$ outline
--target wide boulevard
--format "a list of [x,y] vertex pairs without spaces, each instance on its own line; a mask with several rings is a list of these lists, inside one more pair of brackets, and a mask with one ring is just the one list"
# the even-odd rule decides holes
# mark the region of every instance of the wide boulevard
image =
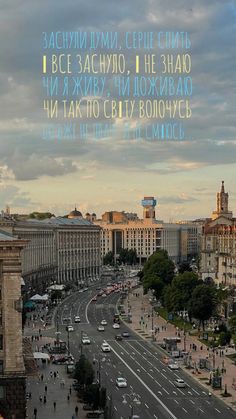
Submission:
[[[235,418],[236,414],[213,395],[209,395],[208,391],[181,369],[171,371],[163,361],[163,353],[151,343],[147,342],[128,329],[125,324],[121,324],[120,329],[113,329],[113,319],[116,307],[120,294],[114,292],[105,297],[99,296],[96,303],[91,301],[98,292],[95,285],[83,292],[77,292],[68,297],[59,307],[55,320],[58,329],[61,333],[60,339],[68,341],[65,319],[71,318],[74,331],[69,333],[69,344],[71,353],[78,361],[81,351],[92,361],[98,378],[100,377],[101,385],[107,388],[108,399],[112,403],[115,419],[126,419],[131,415],[131,411],[142,419],[154,418],[163,419],[197,419],[201,418],[216,419],[223,417],[227,419]],[[118,388],[115,381],[119,376],[127,379],[128,388]],[[110,344],[111,352],[103,353],[100,346],[104,340]],[[91,345],[81,345],[81,337],[85,332],[91,340]],[[186,388],[177,388],[174,382],[177,378],[183,379],[187,384]],[[120,334],[126,331],[130,332],[130,336],[120,341],[115,340],[115,335]],[[108,322],[104,331],[98,332],[97,327],[104,318]],[[80,316],[81,323],[74,323],[75,316]]]

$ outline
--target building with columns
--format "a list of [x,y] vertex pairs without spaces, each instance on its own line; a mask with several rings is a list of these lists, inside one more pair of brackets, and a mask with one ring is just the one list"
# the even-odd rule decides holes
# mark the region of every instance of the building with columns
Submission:
[[217,194],[216,210],[212,212],[212,217],[207,220],[203,228],[203,231],[201,247],[201,268],[202,278],[214,280],[218,284],[223,284],[227,286],[236,286],[236,218],[233,217],[232,211],[230,211],[228,206],[229,196],[225,191],[224,181],[222,181],[221,190]]
[[156,220],[155,213],[156,200],[152,197],[145,197],[142,201],[143,211],[143,219],[139,219],[136,215],[132,217],[124,212],[112,211],[104,213],[101,220],[97,220],[93,221],[102,228],[101,237],[101,251],[103,256],[110,251],[112,251],[116,260],[119,256],[119,252],[121,248],[136,249],[140,264],[145,262],[157,249],[165,249],[174,262],[177,263],[190,259],[198,254],[200,246],[200,240],[201,226],[194,223],[166,223]]
[[13,234],[19,238],[28,240],[28,244],[24,249],[22,253],[22,275],[26,284],[31,286],[32,290],[43,291],[54,282],[60,284],[73,283],[77,284],[86,281],[90,278],[95,280],[99,278],[101,265],[100,240],[100,228],[80,216],[71,218],[57,217],[53,217],[43,221],[31,220],[14,223]]
[[27,244],[27,241],[19,240],[4,232],[0,231],[0,417],[9,418],[25,419],[26,415],[26,396],[25,398],[26,382],[25,371],[23,359],[22,336],[22,310],[21,287],[21,255],[24,248]]

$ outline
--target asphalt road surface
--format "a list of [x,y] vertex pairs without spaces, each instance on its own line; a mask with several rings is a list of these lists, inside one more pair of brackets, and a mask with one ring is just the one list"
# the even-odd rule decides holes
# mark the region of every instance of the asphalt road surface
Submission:
[[[97,376],[101,381],[101,385],[107,388],[108,399],[112,402],[114,413],[114,419],[128,419],[132,412],[142,419],[152,418],[157,419],[199,419],[203,418],[216,419],[223,417],[227,419],[236,418],[236,413],[215,397],[209,395],[206,389],[199,384],[181,369],[171,371],[163,361],[163,353],[158,349],[138,336],[122,323],[119,329],[113,329],[113,319],[117,302],[119,297],[119,293],[113,293],[105,297],[98,297],[97,302],[90,301],[98,292],[95,286],[86,291],[74,293],[59,306],[57,317],[61,340],[68,340],[65,318],[71,318],[74,331],[69,333],[70,350],[77,361],[81,352],[81,346],[83,352],[93,361]],[[117,388],[115,382],[118,377],[127,378],[128,388]],[[110,353],[103,353],[100,346],[104,340],[108,342],[112,349]],[[174,382],[176,378],[182,378],[187,384],[187,388],[177,388]],[[83,332],[91,338],[91,345],[81,345],[81,339]],[[130,336],[120,341],[115,341],[115,335],[122,333],[129,330]],[[100,332],[96,329],[104,318],[108,323],[105,327],[105,331]],[[80,316],[81,323],[74,323],[74,316]]]

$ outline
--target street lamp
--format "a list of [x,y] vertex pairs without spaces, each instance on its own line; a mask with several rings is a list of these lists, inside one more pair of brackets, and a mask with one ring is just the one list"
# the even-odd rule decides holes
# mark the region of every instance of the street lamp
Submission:
[[131,403],[131,414],[129,418],[132,419],[132,417],[134,413],[134,405],[141,405],[140,396],[137,394],[133,392],[129,393],[127,393],[122,396],[123,398],[122,404],[128,404],[127,397],[130,399]]
[[66,331],[67,329],[67,343],[68,353],[68,357],[70,354],[70,343],[69,332],[70,334],[68,327],[67,327]]

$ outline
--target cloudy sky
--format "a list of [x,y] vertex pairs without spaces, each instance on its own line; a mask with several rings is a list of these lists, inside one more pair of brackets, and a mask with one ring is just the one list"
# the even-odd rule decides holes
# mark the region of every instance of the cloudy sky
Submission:
[[[215,194],[219,189],[221,180],[225,180],[226,189],[230,194],[230,208],[235,211],[236,203],[235,170],[236,142],[236,82],[235,78],[236,58],[235,40],[236,36],[236,1],[198,0],[98,0],[49,0],[34,1],[30,0],[2,0],[0,6],[0,48],[1,52],[0,73],[0,208],[10,205],[12,212],[51,211],[59,215],[66,213],[76,204],[83,212],[95,212],[99,215],[106,210],[126,210],[141,213],[140,201],[144,195],[154,195],[158,201],[158,219],[172,220],[208,216],[215,207]],[[192,74],[194,86],[192,102],[193,115],[187,126],[190,140],[182,142],[172,142],[124,141],[118,138],[98,141],[91,138],[85,141],[42,141],[42,129],[45,123],[45,116],[42,109],[42,31],[86,31],[164,31],[187,31],[191,37]]]

